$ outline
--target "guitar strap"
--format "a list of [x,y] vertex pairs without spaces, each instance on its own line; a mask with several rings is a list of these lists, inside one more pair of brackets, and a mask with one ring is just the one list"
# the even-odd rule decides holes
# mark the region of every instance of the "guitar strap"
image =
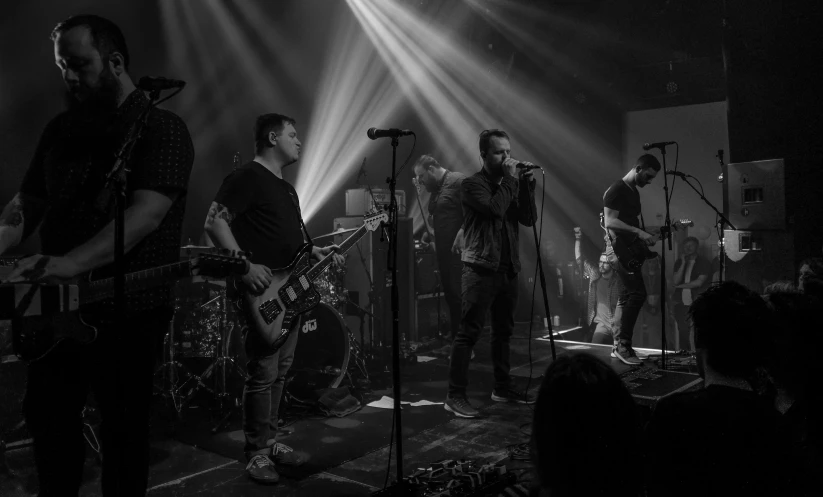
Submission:
[[314,245],[313,240],[309,234],[306,226],[302,217],[301,210],[299,206],[299,202],[295,195],[292,191],[288,191],[292,199],[292,202],[299,220],[300,224],[307,241],[313,246]]

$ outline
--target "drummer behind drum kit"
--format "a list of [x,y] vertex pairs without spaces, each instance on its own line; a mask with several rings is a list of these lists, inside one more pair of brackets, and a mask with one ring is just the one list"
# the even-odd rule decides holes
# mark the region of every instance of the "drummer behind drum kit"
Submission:
[[[177,282],[174,293],[174,317],[164,343],[164,361],[155,373],[155,393],[163,397],[179,416],[184,408],[190,405],[200,390],[208,392],[223,415],[211,432],[217,432],[227,423],[235,409],[240,406],[242,391],[235,386],[247,377],[245,366],[246,359],[242,341],[245,325],[234,304],[227,295],[226,280],[202,277]],[[348,373],[350,358],[360,377],[368,380],[365,359],[358,342],[347,327],[341,313],[349,301],[345,283],[346,268],[331,264],[313,284],[321,297],[320,305],[301,315],[297,326],[300,333],[288,384],[289,392],[299,397],[304,392],[338,387]],[[184,260],[215,249],[206,246],[184,245],[179,256]],[[202,358],[212,360],[202,373],[196,374],[192,371]],[[340,230],[314,238],[317,240],[348,233],[356,229]]]

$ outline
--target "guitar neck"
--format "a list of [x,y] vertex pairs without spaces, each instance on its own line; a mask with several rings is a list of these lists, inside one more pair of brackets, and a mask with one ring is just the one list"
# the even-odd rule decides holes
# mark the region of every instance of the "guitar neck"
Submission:
[[[345,253],[369,231],[365,224],[364,224],[344,241],[339,247],[337,253],[341,254]],[[326,256],[309,270],[308,275],[313,282],[333,261],[333,253]]]
[[[126,287],[130,290],[145,289],[160,285],[172,278],[187,276],[191,276],[191,271],[189,261],[182,261],[176,263],[135,272],[125,275],[125,281]],[[81,296],[81,305],[100,301],[114,296],[114,278],[111,277],[90,282],[87,286],[87,292]]]

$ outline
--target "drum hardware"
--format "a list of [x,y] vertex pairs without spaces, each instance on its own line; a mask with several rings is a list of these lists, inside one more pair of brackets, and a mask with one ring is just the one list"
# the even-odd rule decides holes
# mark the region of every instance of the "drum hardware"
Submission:
[[339,228],[339,229],[330,233],[324,234],[317,236],[313,237],[314,240],[340,235],[356,231],[359,228],[351,228],[347,229]]
[[288,375],[287,382],[284,388],[292,398],[303,402],[317,390],[338,387],[343,379],[347,376],[351,351],[358,348],[352,345],[351,334],[339,312],[324,301],[301,315],[297,325],[297,331],[300,335],[295,348],[294,361]]
[[[160,387],[155,382],[155,395],[159,395],[169,402],[174,410],[176,416],[178,417],[183,407],[183,401],[185,396],[180,393],[184,385],[187,384],[192,377],[191,373],[183,364],[176,360],[174,323],[172,321],[169,325],[169,330],[166,336],[165,354],[168,360],[161,364],[156,370],[154,374],[155,377],[160,376]],[[186,380],[179,381],[184,376]]]

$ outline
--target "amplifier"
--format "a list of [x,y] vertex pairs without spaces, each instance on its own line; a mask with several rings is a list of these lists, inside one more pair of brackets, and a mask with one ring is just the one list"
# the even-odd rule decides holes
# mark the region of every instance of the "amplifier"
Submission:
[[[346,207],[346,216],[360,216],[364,215],[375,207],[386,210],[390,202],[390,193],[388,189],[376,188],[359,188],[347,190],[345,195]],[[398,215],[402,217],[406,215],[406,195],[404,190],[396,190],[395,195],[398,206]]]

